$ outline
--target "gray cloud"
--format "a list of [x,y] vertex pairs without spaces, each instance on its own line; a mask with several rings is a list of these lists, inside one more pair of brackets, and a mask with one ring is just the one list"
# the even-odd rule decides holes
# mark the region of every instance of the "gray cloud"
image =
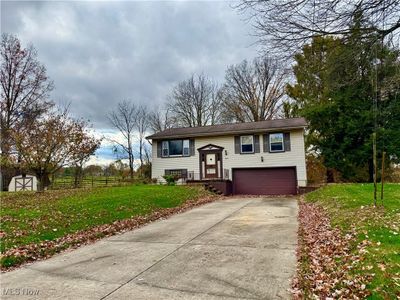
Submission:
[[49,76],[55,81],[56,89],[51,96],[58,102],[71,102],[71,110],[75,116],[91,119],[96,129],[108,128],[105,114],[124,98],[154,107],[162,103],[174,85],[194,73],[205,73],[219,82],[223,80],[226,66],[256,56],[256,49],[252,44],[256,40],[250,35],[251,26],[242,21],[243,17],[230,7],[232,2],[105,2],[32,2],[13,2],[1,1],[1,31],[16,34],[24,44],[31,43],[37,48],[40,60],[46,65]]

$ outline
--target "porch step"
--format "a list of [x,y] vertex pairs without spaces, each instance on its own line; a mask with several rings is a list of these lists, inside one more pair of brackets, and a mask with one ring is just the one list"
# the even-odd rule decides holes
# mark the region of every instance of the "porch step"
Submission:
[[219,195],[221,195],[224,193],[214,187],[213,185],[209,183],[205,183],[204,185],[205,189]]

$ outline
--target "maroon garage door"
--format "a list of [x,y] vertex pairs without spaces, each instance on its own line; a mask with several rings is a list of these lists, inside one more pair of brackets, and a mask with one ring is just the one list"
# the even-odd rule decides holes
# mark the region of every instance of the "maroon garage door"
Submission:
[[296,168],[254,168],[252,169],[233,169],[233,190],[234,194],[274,195],[296,194],[297,190],[296,177]]

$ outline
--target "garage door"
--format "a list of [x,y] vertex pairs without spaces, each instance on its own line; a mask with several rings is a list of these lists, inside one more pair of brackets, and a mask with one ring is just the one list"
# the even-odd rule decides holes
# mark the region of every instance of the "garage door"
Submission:
[[296,194],[297,190],[296,177],[296,168],[254,168],[252,169],[233,169],[233,190],[234,194],[243,194],[266,195],[277,195]]

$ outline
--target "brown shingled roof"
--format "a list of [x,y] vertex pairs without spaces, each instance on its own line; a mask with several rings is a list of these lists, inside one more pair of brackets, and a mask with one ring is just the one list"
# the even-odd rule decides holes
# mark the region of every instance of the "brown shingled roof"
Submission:
[[232,134],[255,133],[265,131],[286,130],[291,129],[304,128],[307,124],[305,118],[292,118],[288,119],[280,119],[261,121],[257,122],[235,123],[196,127],[174,128],[168,129],[154,134],[147,137],[147,139],[151,139],[155,140],[160,139],[181,138],[185,138],[203,136],[218,136]]

